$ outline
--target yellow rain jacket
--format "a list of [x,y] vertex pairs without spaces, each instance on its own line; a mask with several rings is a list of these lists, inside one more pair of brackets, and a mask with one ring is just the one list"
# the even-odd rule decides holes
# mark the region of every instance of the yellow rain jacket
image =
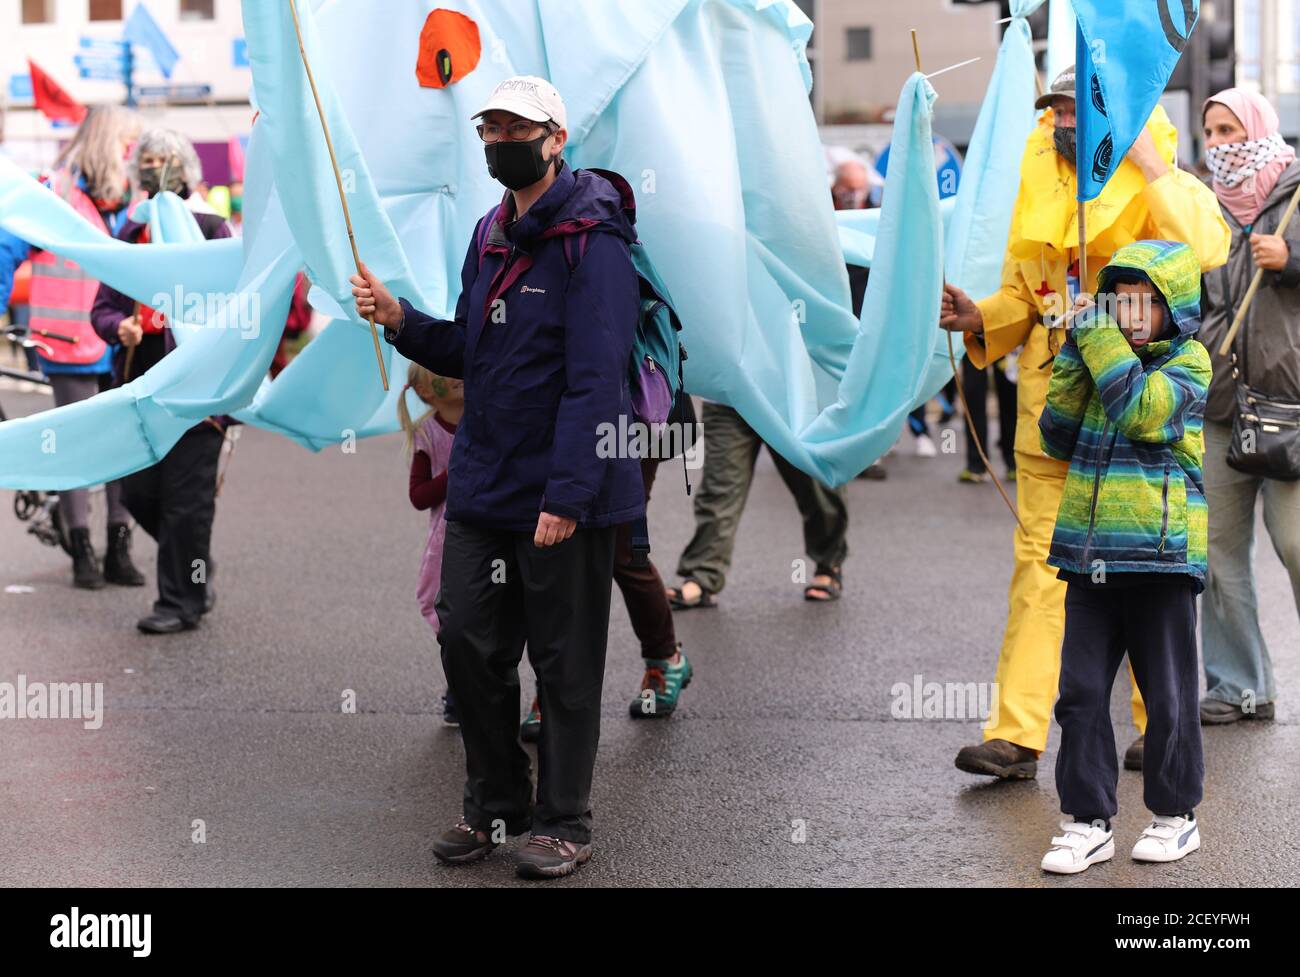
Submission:
[[[1043,458],[1037,422],[1045,404],[1055,354],[1064,340],[1063,330],[1046,328],[1044,320],[1069,308],[1067,270],[1078,259],[1077,185],[1075,171],[1056,151],[1053,139],[1054,116],[1047,111],[1029,139],[1021,167],[1021,185],[1008,242],[1001,290],[977,302],[984,319],[984,334],[965,334],[966,349],[973,365],[981,369],[1020,346],[1025,347],[1019,360],[1017,452]],[[1232,237],[1213,191],[1191,174],[1175,168],[1178,135],[1162,107],[1157,107],[1147,124],[1161,155],[1172,169],[1149,185],[1137,165],[1126,159],[1098,198],[1086,204],[1089,275],[1094,279],[1118,249],[1139,239],[1162,239],[1188,243],[1199,259],[1204,272],[1226,263]]]

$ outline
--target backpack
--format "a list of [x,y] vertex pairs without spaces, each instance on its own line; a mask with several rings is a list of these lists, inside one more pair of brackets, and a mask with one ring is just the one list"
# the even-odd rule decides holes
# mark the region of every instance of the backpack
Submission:
[[[650,425],[667,424],[679,397],[683,397],[683,364],[688,355],[678,339],[682,326],[666,286],[641,242],[637,241],[630,246],[631,259],[638,278],[640,297],[637,327],[628,367],[628,377],[635,419]],[[562,246],[571,273],[577,269],[589,245],[590,231],[563,236]],[[480,223],[476,240],[479,264],[482,265],[497,213],[493,211],[489,218]],[[610,171],[595,169],[591,171],[618,185],[624,179]]]
[[[628,367],[633,413],[638,420],[648,424],[662,424],[667,422],[683,386],[684,362],[688,357],[678,337],[682,327],[665,286],[642,243],[637,240],[629,249],[638,280],[640,296],[637,327]],[[571,272],[577,269],[589,243],[589,232],[583,232],[563,238],[563,248]]]

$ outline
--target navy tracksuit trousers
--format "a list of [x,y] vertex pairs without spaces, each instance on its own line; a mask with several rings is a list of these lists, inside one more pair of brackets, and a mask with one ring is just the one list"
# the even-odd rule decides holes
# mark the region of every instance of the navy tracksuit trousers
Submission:
[[1054,713],[1063,733],[1056,763],[1056,782],[1062,811],[1079,821],[1108,820],[1117,813],[1118,762],[1110,713],[1111,688],[1126,652],[1148,713],[1143,765],[1145,805],[1155,814],[1172,816],[1190,813],[1201,801],[1204,771],[1198,700],[1199,682],[1196,636],[1196,592],[1192,578],[1171,573],[1167,582],[1143,573],[1141,582],[1127,583],[1123,574],[1112,574],[1104,586],[1072,580],[1068,583],[1058,702]]

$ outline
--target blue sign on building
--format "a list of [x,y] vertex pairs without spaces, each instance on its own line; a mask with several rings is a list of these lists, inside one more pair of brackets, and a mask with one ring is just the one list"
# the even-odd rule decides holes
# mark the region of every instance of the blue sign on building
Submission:
[[112,81],[124,81],[126,74],[126,64],[124,58],[116,58],[97,53],[86,55],[76,55],[74,60],[79,70],[79,76],[84,79],[88,79]]
[[248,56],[247,42],[245,38],[234,38],[233,43],[232,59],[234,67],[250,67]]
[[123,54],[128,46],[125,40],[81,36],[78,43],[81,48],[110,56]]

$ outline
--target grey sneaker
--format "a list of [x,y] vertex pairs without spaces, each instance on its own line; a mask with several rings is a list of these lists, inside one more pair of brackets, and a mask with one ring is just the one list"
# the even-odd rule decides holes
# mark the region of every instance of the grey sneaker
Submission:
[[584,844],[548,836],[533,835],[517,858],[517,874],[522,877],[547,879],[563,877],[572,874],[592,857],[592,847],[590,843]]
[[1217,725],[1234,723],[1244,720],[1273,720],[1275,716],[1275,708],[1272,702],[1257,703],[1253,711],[1247,712],[1240,705],[1207,697],[1200,702],[1200,721],[1202,725]]

